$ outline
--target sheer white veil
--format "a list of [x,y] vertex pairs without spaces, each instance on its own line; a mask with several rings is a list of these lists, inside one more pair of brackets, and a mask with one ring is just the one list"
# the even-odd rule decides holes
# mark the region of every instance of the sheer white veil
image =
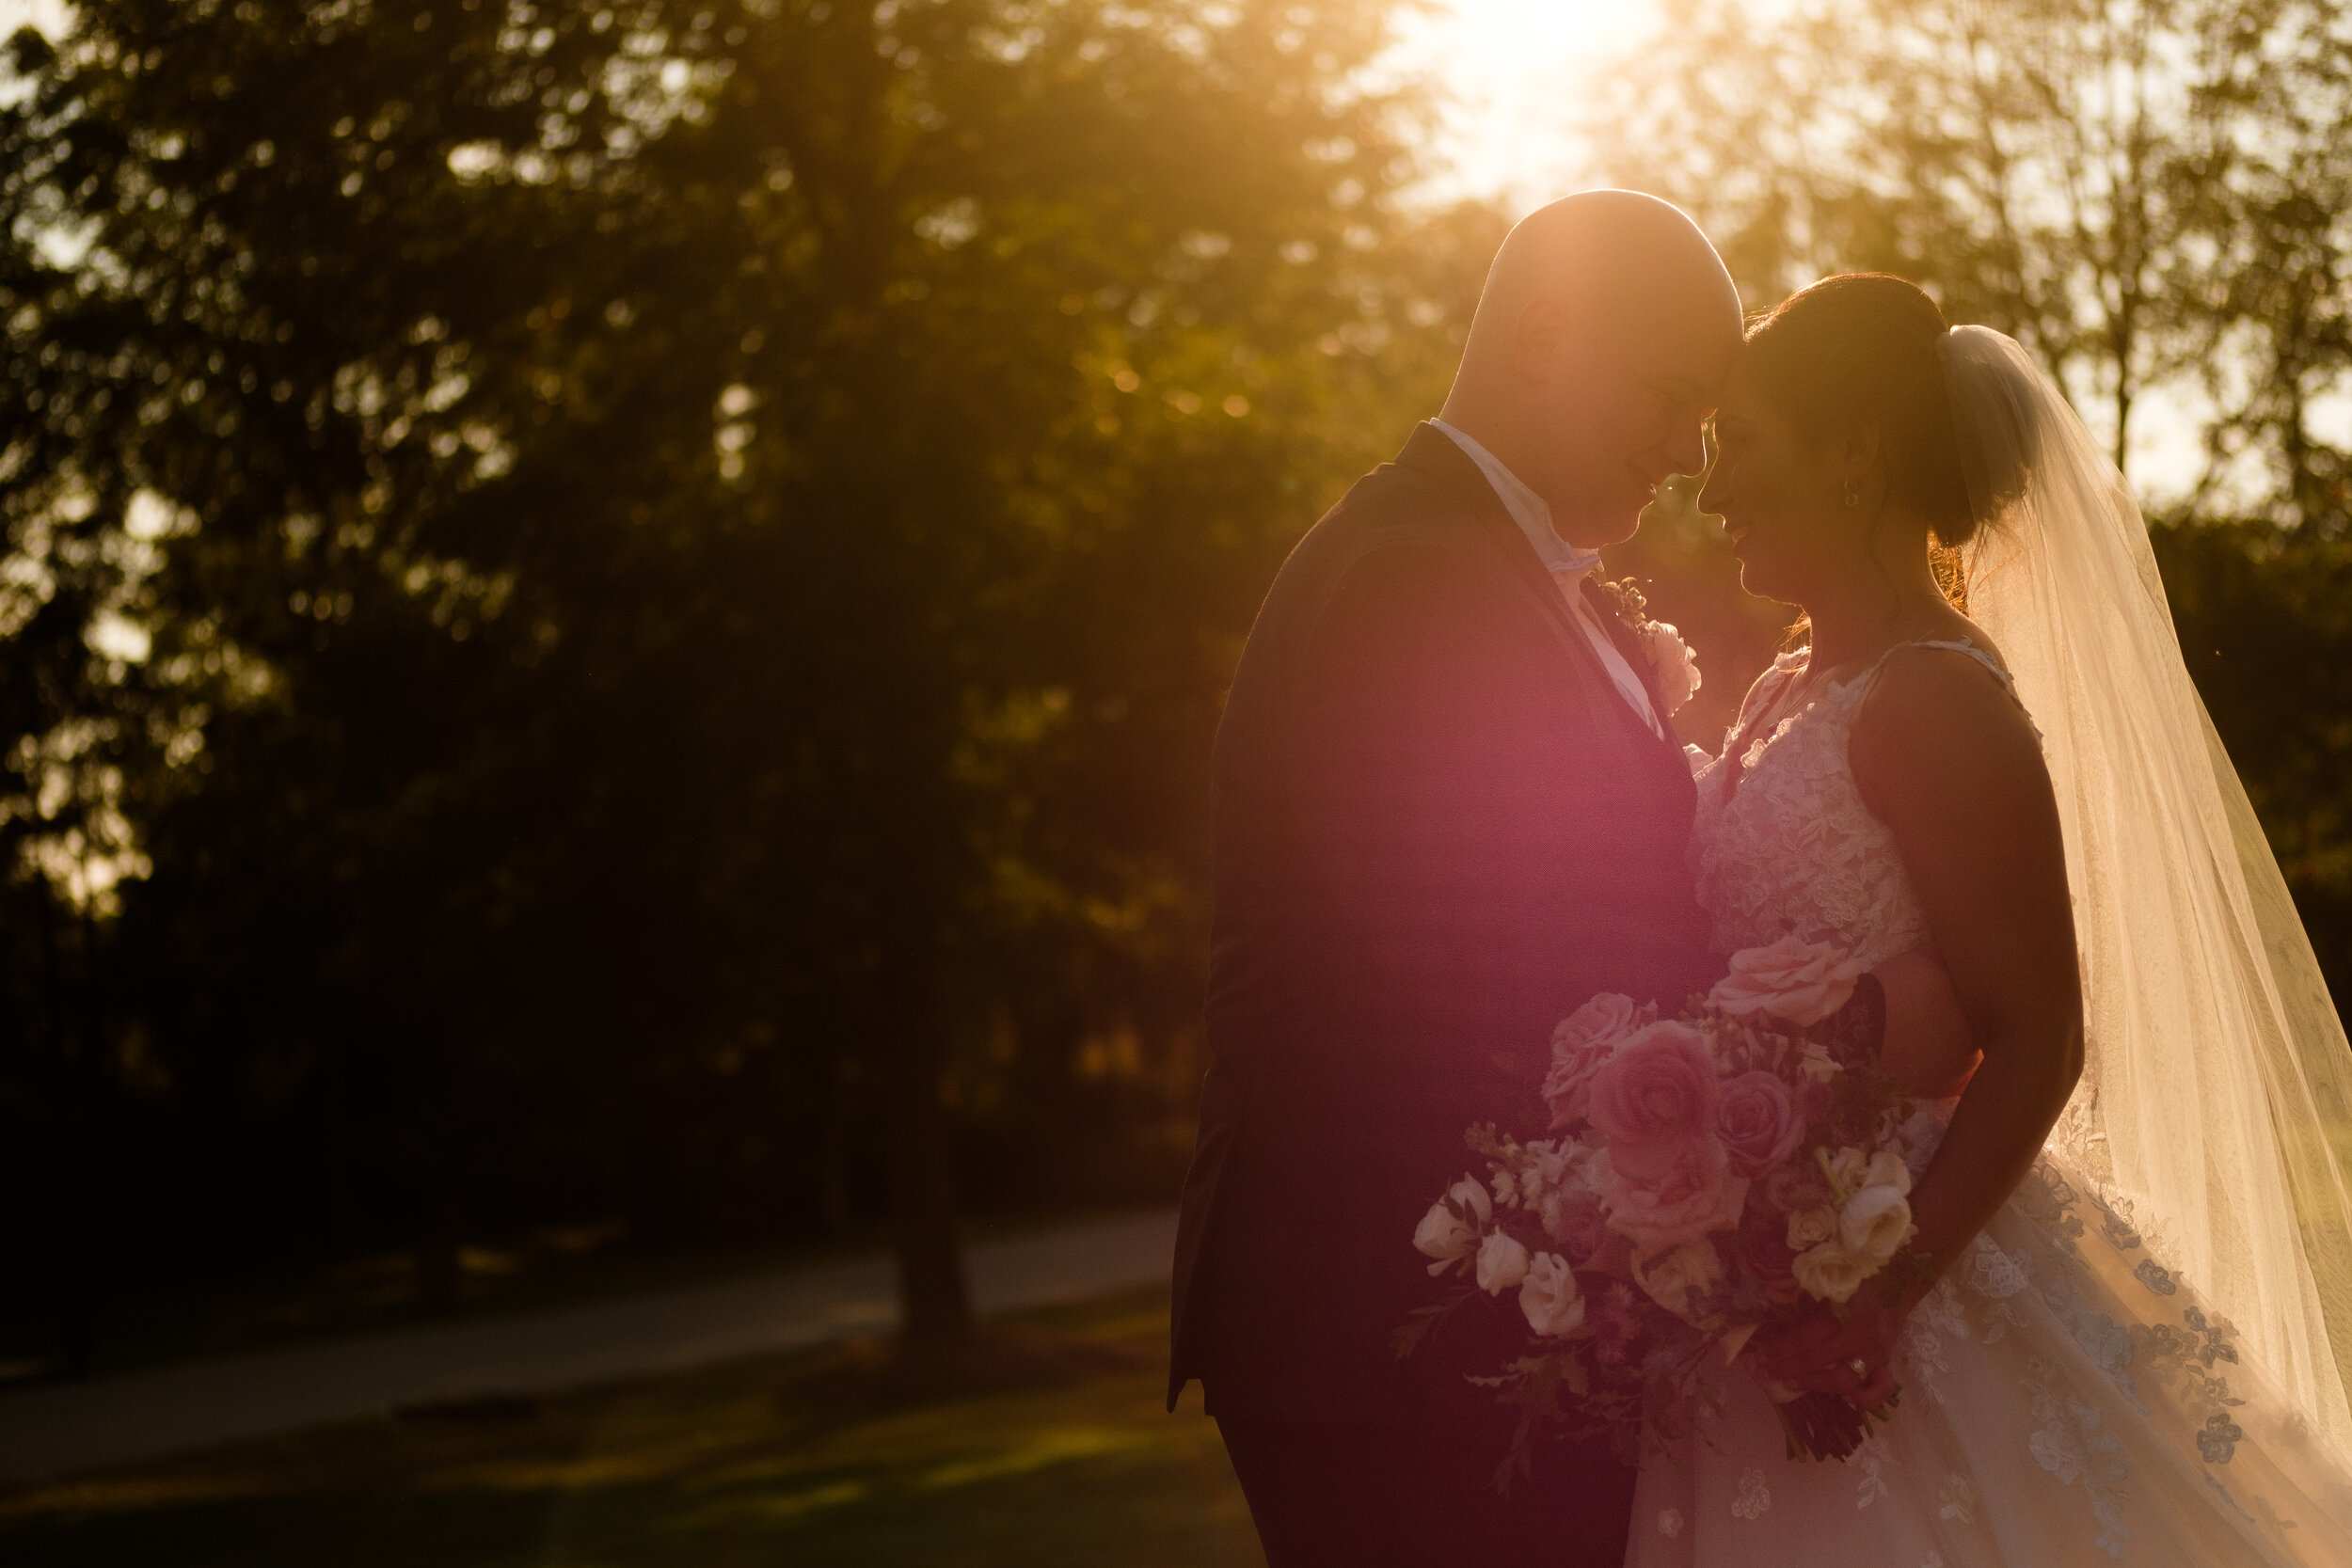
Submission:
[[1941,353],[1981,532],[1969,556],[1969,610],[2004,652],[2022,699],[2042,729],[2063,826],[2086,998],[2087,1070],[2050,1146],[2142,1233],[2151,1248],[2235,1325],[2240,1348],[2311,1423],[2352,1449],[2352,1052],[2273,855],[2185,667],[2142,515],[2128,484],[2056,388],[2010,337],[1970,325],[1947,333]]

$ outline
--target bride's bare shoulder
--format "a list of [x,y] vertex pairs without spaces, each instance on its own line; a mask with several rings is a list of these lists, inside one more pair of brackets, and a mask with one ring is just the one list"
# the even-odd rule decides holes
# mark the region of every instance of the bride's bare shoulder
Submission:
[[2018,701],[1997,645],[1970,622],[1964,634],[1927,641],[1897,649],[1885,658],[1854,714],[1849,757],[1858,784],[1875,812],[1884,805],[1899,813],[1906,802],[1936,802],[1936,809],[1989,805],[1997,800],[2046,795],[2050,788],[2037,728]]

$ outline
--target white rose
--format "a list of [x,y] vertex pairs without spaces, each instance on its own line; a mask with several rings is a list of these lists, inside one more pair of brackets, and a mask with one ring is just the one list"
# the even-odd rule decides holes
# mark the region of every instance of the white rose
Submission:
[[1432,1206],[1415,1229],[1414,1244],[1423,1255],[1435,1259],[1427,1271],[1434,1277],[1465,1260],[1478,1245],[1482,1229],[1491,1216],[1491,1207],[1484,1186],[1467,1176],[1449,1189],[1447,1196]]
[[1891,1149],[1883,1149],[1872,1156],[1862,1177],[1861,1184],[1867,1186],[1888,1186],[1906,1196],[1912,1187],[1912,1178],[1909,1168],[1900,1156]]
[[1846,1202],[1839,1216],[1839,1235],[1846,1247],[1883,1265],[1909,1238],[1913,1229],[1911,1210],[1903,1194],[1891,1185],[1871,1185],[1861,1188]]
[[1792,1251],[1800,1252],[1835,1237],[1839,1233],[1839,1212],[1826,1204],[1789,1213],[1787,1233],[1787,1243]]
[[1692,652],[1674,625],[1651,620],[1641,634],[1644,650],[1654,670],[1661,696],[1670,716],[1680,710],[1701,688],[1704,680]]
[[1478,1286],[1491,1296],[1519,1285],[1529,1273],[1530,1254],[1526,1246],[1502,1230],[1487,1235],[1478,1248],[1475,1272]]
[[1689,1317],[1692,1293],[1708,1291],[1723,1280],[1726,1270],[1713,1243],[1702,1240],[1645,1258],[1637,1255],[1631,1261],[1636,1283],[1661,1306],[1677,1316]]
[[1848,1249],[1839,1240],[1826,1241],[1797,1256],[1791,1270],[1800,1287],[1818,1299],[1835,1303],[1846,1302],[1877,1267],[1871,1259]]
[[1574,1274],[1565,1258],[1549,1253],[1540,1253],[1529,1261],[1519,1293],[1519,1306],[1532,1330],[1540,1337],[1556,1338],[1570,1334],[1582,1323],[1586,1307]]

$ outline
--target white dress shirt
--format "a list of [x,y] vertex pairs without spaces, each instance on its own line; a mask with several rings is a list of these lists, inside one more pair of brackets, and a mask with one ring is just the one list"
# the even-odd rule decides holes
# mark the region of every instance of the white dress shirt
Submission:
[[1575,618],[1617,689],[1655,735],[1665,736],[1645,687],[1600,622],[1582,590],[1583,581],[1602,563],[1598,552],[1581,550],[1558,537],[1548,503],[1473,437],[1439,420],[1429,421],[1454,441],[1481,470],[1563,593]]

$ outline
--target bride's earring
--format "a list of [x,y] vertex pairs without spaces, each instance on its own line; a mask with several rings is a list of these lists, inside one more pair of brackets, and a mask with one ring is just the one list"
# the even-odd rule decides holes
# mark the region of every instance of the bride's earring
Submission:
[[1843,501],[1844,505],[1849,508],[1856,508],[1859,503],[1859,496],[1854,487],[1850,483],[1844,491]]

